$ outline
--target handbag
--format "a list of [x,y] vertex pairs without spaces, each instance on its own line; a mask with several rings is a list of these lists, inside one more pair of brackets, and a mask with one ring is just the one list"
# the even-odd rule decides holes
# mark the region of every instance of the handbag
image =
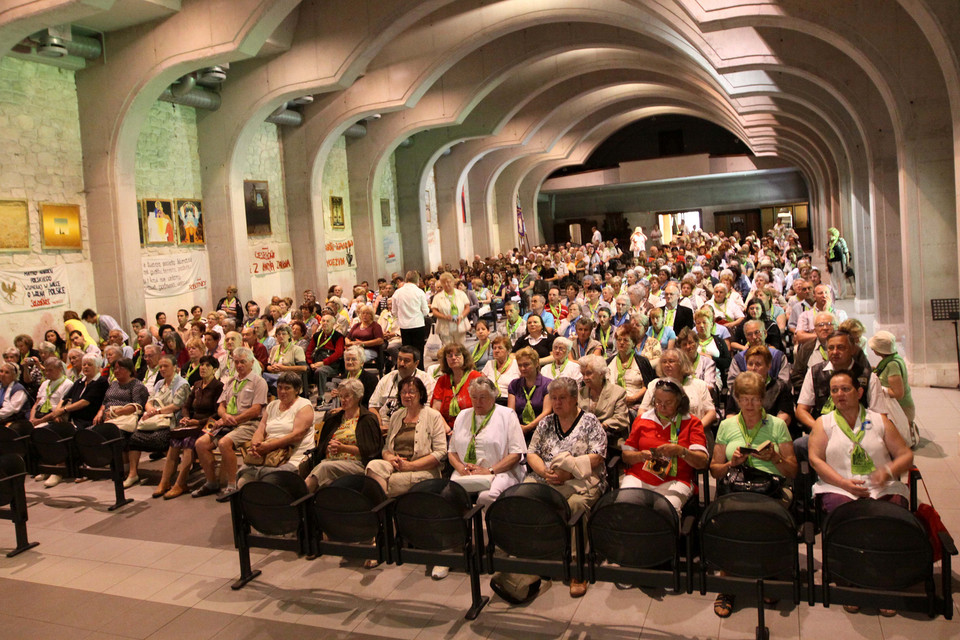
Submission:
[[150,432],[169,428],[171,424],[171,415],[167,414],[156,414],[148,418],[141,419],[137,424],[137,430],[141,431]]
[[436,331],[436,325],[434,324],[431,328],[430,334],[427,339],[424,346],[424,359],[435,360],[437,359],[437,355],[442,346],[442,342]]
[[133,404],[137,411],[131,414],[123,415],[107,418],[105,417],[104,421],[113,424],[126,433],[132,433],[137,430],[138,419],[142,412],[140,405]]
[[915,511],[915,515],[926,530],[933,550],[933,558],[934,562],[942,560],[942,545],[939,538],[939,532],[949,533],[942,521],[940,515],[934,507],[925,483],[921,476],[919,480],[927,497],[928,503],[920,503]]
[[243,460],[245,464],[251,466],[278,467],[284,464],[291,458],[294,448],[293,446],[283,447],[268,452],[266,456],[261,456],[253,453],[251,443],[247,442],[240,446]]
[[743,492],[758,493],[779,499],[782,497],[783,478],[766,472],[747,465],[732,466],[718,484],[717,489],[718,495],[724,495],[728,493]]

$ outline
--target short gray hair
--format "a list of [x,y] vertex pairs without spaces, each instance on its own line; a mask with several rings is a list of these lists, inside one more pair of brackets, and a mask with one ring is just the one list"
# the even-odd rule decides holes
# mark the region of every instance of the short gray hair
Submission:
[[495,383],[485,376],[478,376],[471,381],[468,390],[468,392],[472,399],[475,395],[485,392],[489,394],[491,398],[497,398],[499,394],[499,389]]
[[345,351],[343,353],[344,359],[347,355],[351,354],[355,356],[363,363],[365,357],[365,353],[364,348],[358,345],[352,345],[343,350]]
[[561,346],[568,354],[570,351],[572,346],[572,342],[568,339],[561,336],[554,339],[553,347]]
[[87,354],[82,357],[81,363],[91,362],[95,365],[97,369],[101,369],[103,365],[102,359],[99,355],[91,354]]
[[364,388],[362,383],[356,379],[344,379],[338,386],[338,394],[344,391],[353,395],[359,400],[364,396]]
[[581,357],[578,361],[579,366],[582,372],[585,369],[595,373],[603,371],[606,371],[606,362],[603,357],[594,354],[590,354]]
[[253,362],[255,358],[254,354],[252,350],[246,347],[239,347],[236,349],[234,349],[231,355],[234,360],[238,359],[247,362]]
[[275,330],[275,337],[277,333],[284,333],[288,336],[288,340],[292,340],[293,336],[292,335],[292,330],[288,324],[284,323],[277,326]]
[[578,383],[572,378],[565,376],[560,376],[549,383],[548,388],[548,393],[552,394],[556,392],[565,392],[572,397],[577,397],[579,390]]

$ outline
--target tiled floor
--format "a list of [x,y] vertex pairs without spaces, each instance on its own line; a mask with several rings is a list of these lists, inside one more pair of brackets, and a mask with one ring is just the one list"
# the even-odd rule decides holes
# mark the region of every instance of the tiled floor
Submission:
[[[229,588],[238,571],[237,556],[221,528],[229,526],[226,505],[184,497],[170,502],[150,500],[153,487],[134,487],[128,494],[137,501],[113,513],[105,511],[113,492],[107,482],[64,483],[50,490],[28,480],[30,538],[41,545],[12,559],[0,556],[0,640],[143,638],[157,639],[340,638],[440,639],[473,638],[545,640],[551,638],[622,640],[641,638],[753,638],[756,619],[755,609],[738,610],[723,622],[712,614],[712,596],[676,595],[597,584],[581,600],[572,600],[561,583],[547,583],[541,595],[526,607],[511,607],[495,596],[477,620],[468,623],[462,617],[470,602],[467,577],[454,573],[442,582],[432,581],[423,567],[410,565],[363,570],[359,563],[324,557],[308,563],[287,552],[254,552],[255,562],[264,574],[239,592]],[[914,614],[885,618],[865,613],[850,616],[839,607],[781,604],[766,617],[773,638],[822,639],[960,638],[960,614],[952,622]],[[923,444],[915,454],[935,504],[951,532],[960,531],[960,390],[914,389]],[[13,547],[12,525],[0,521],[0,550]],[[124,530],[140,532],[137,539],[124,537]],[[491,595],[486,579],[482,591]]]

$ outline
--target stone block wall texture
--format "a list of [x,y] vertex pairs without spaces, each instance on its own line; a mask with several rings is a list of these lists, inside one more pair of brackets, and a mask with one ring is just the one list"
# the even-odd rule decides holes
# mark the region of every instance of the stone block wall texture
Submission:
[[[346,142],[344,137],[340,136],[329,153],[324,169],[321,184],[320,195],[326,244],[353,242]],[[351,265],[328,267],[328,280],[331,285],[340,284],[348,295],[356,281],[356,264],[355,253],[351,247],[351,253],[354,257]],[[331,223],[331,196],[342,197],[345,226],[343,230],[334,230]],[[343,256],[342,250],[335,253],[328,252],[325,247],[317,247],[323,257]],[[322,297],[318,291],[318,298]]]
[[435,170],[432,166],[426,180],[425,192],[420,196],[426,210],[426,215],[424,228],[427,235],[427,264],[431,270],[436,270],[442,264],[441,249],[441,241],[439,232],[438,211],[436,192],[436,183]]
[[[30,231],[30,250],[25,252],[0,253],[0,269],[18,270],[69,264],[68,281],[69,305],[40,311],[28,311],[4,314],[0,348],[12,347],[12,337],[24,332],[39,342],[47,329],[54,328],[63,334],[62,312],[71,308],[80,311],[96,303],[90,258],[77,97],[74,72],[8,57],[0,58],[0,199],[28,200]],[[42,202],[79,205],[84,249],[80,251],[43,251],[39,210]]]
[[380,200],[390,200],[390,218],[389,225],[382,228],[384,247],[394,251],[396,255],[395,259],[389,261],[386,250],[384,253],[385,265],[384,273],[378,274],[388,278],[391,271],[402,271],[403,259],[402,248],[399,236],[400,231],[397,219],[397,206],[398,198],[397,194],[396,153],[391,153],[387,166],[381,175],[378,200],[372,203],[375,219],[378,223],[382,222]]

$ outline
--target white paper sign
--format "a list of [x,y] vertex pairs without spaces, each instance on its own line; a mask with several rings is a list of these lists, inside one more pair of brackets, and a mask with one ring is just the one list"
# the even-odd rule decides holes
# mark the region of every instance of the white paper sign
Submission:
[[289,244],[268,244],[255,247],[251,251],[250,275],[259,276],[269,275],[277,272],[292,270],[291,248]]
[[142,256],[142,264],[145,298],[162,298],[175,296],[199,289],[203,289],[208,286],[209,278],[207,271],[207,262],[203,253],[199,251],[155,256]]
[[32,310],[42,308],[67,305],[67,290],[66,267],[58,264],[58,266],[20,271],[0,270],[0,312],[6,313]]

